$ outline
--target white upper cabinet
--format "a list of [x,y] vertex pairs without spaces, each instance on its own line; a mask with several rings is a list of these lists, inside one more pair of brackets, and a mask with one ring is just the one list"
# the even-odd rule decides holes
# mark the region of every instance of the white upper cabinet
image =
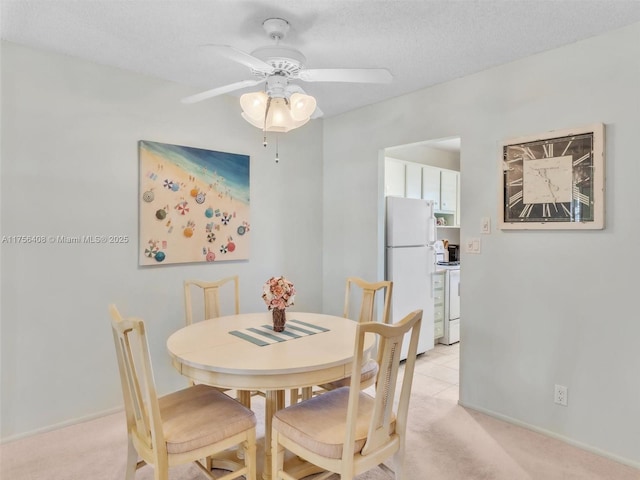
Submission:
[[440,213],[439,217],[444,218],[441,226],[452,227],[459,227],[460,223],[459,200],[459,172],[451,170],[390,158],[385,158],[384,186],[385,196],[396,196],[428,200],[433,202],[435,211]]
[[447,170],[441,170],[440,183],[440,210],[455,212],[457,209],[457,198],[458,172]]
[[440,169],[438,168],[427,166],[422,166],[422,199],[433,201],[435,211],[440,210]]
[[405,162],[387,158],[385,162],[384,183],[385,181],[385,196],[398,196],[405,197]]
[[405,168],[406,179],[405,188],[405,196],[408,198],[420,199],[422,195],[422,165],[414,163],[406,163]]
[[422,198],[426,200],[433,200],[435,211],[452,212],[457,212],[458,184],[459,172],[427,166],[422,166]]

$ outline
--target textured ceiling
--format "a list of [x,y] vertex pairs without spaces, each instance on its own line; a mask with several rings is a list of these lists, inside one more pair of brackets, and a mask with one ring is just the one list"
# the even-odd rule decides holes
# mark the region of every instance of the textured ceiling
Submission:
[[272,43],[260,26],[267,17],[281,17],[290,21],[291,29],[283,44],[297,48],[307,57],[307,68],[388,68],[395,77],[389,85],[334,83],[300,83],[307,92],[317,97],[319,106],[327,117],[479,71],[640,21],[640,0],[429,0],[399,1],[389,0],[347,1],[325,0],[254,0],[250,1],[212,0],[71,0],[1,0],[1,33],[3,39],[165,79],[194,87],[193,93],[251,78],[249,68],[213,54],[204,44],[226,44],[247,52]]

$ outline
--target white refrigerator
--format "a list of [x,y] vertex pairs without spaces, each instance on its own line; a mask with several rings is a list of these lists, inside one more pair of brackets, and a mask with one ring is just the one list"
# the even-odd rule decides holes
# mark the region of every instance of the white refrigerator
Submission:
[[[418,349],[418,354],[434,348],[434,308],[433,275],[436,263],[434,246],[436,234],[436,224],[433,211],[433,202],[424,200],[399,197],[386,197],[386,279],[393,281],[393,288],[391,306],[391,322],[396,323],[414,310],[423,309],[423,314]],[[401,353],[401,358],[406,359],[408,348],[408,338],[406,336]]]

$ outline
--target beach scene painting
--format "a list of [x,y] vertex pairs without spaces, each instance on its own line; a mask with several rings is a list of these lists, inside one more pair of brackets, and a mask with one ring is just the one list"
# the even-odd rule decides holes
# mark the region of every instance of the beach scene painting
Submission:
[[139,193],[139,265],[144,266],[155,266],[167,264],[248,260],[250,247],[250,156],[148,141],[139,141],[140,188]]

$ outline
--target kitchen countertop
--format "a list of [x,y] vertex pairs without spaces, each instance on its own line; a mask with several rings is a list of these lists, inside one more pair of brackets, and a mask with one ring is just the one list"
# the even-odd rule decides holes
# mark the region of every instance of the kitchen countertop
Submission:
[[441,271],[454,270],[459,270],[461,266],[462,265],[440,265],[436,264],[435,269],[436,273]]

